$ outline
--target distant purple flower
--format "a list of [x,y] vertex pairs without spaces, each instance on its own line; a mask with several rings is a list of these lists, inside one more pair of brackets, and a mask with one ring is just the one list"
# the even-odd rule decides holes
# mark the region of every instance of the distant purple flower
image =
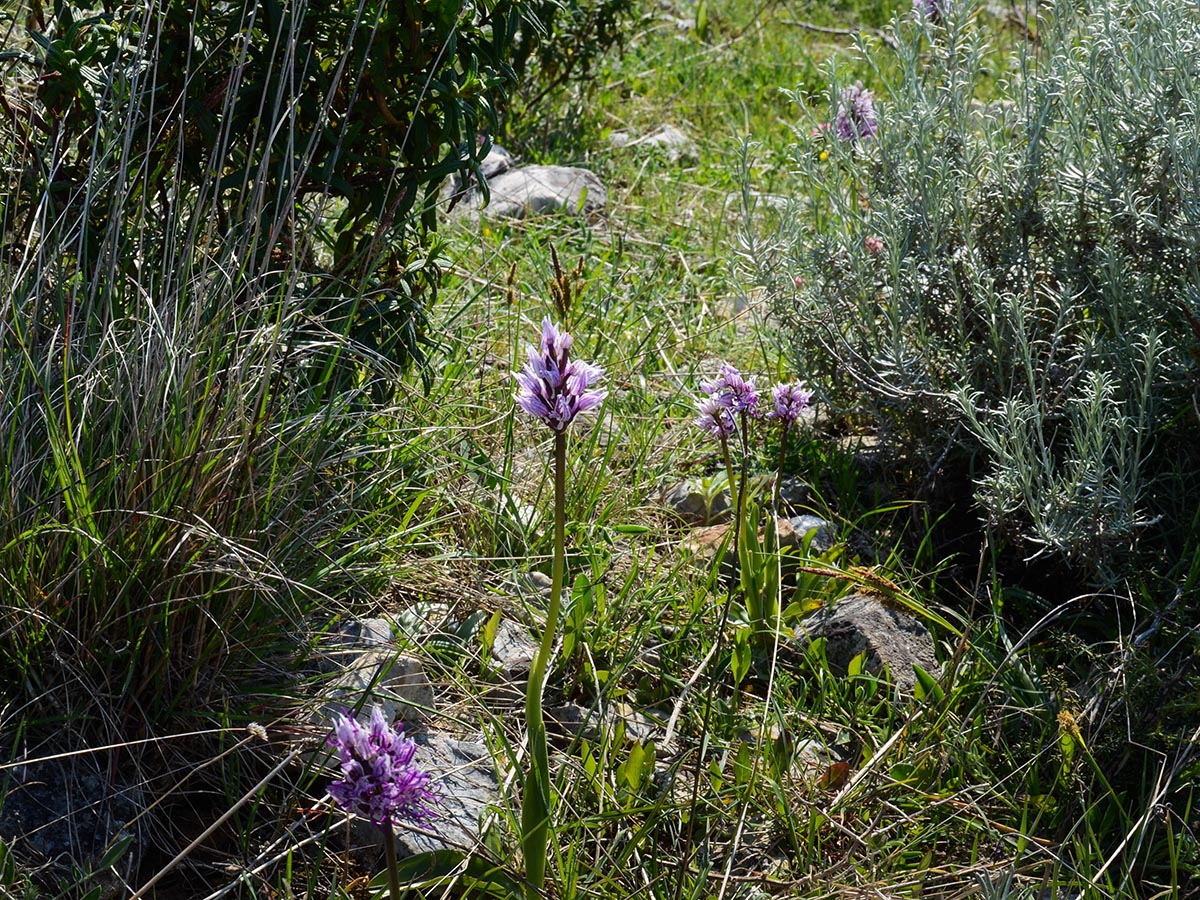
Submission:
[[884,241],[879,235],[869,235],[864,238],[864,248],[870,253],[874,255],[880,253],[884,247]]
[[736,425],[730,408],[722,403],[717,397],[709,395],[701,399],[698,404],[700,415],[695,421],[696,425],[714,437],[727,437],[735,431]]
[[947,10],[949,0],[913,0],[913,9],[916,14],[927,19],[932,22],[937,23],[941,21]]
[[734,413],[746,413],[752,416],[757,416],[758,395],[753,379],[744,378],[735,366],[722,364],[715,379],[701,383],[700,388],[713,399]]
[[785,428],[796,425],[802,411],[808,407],[813,395],[812,391],[805,390],[798,384],[778,384],[772,388],[773,409],[767,417],[777,419]]
[[838,136],[844,141],[856,143],[874,137],[878,129],[878,120],[874,105],[874,97],[872,92],[864,89],[861,80],[843,90],[834,123]]
[[432,777],[411,763],[417,746],[403,735],[403,726],[390,727],[378,705],[372,713],[369,727],[364,727],[345,710],[334,720],[334,731],[328,739],[329,745],[337,749],[343,778],[328,785],[328,792],[343,809],[366,817],[379,826],[386,827],[400,819],[422,824],[435,816],[429,806],[439,798],[428,787]]
[[513,398],[521,408],[557,432],[565,431],[576,417],[599,406],[607,393],[605,389],[588,390],[604,373],[600,367],[581,361],[571,361],[568,354],[574,340],[568,333],[560,332],[548,317],[543,320],[540,348],[528,347],[528,361],[523,371],[514,375],[519,388]]

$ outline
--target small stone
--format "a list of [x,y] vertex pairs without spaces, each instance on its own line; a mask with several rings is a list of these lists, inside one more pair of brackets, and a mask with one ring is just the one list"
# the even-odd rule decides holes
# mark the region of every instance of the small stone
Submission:
[[560,738],[573,739],[581,737],[590,741],[597,741],[600,735],[599,728],[601,717],[599,713],[592,714],[588,709],[577,703],[569,702],[545,710],[546,727],[549,733]]
[[584,168],[561,166],[526,166],[509,169],[488,180],[489,200],[485,206],[483,193],[476,188],[468,190],[451,215],[469,218],[506,219],[522,219],[530,216],[563,213],[590,217],[601,213],[607,205],[607,192],[605,186],[593,172]]
[[624,740],[629,741],[644,742],[655,738],[661,731],[659,724],[645,714],[622,702],[609,702],[596,710],[571,701],[545,710],[546,722],[548,732],[562,739],[572,740],[581,737],[590,741],[598,741],[601,727],[612,734],[619,725],[624,725]]
[[794,549],[800,549],[811,532],[812,535],[808,550],[812,553],[821,554],[827,552],[835,546],[837,541],[833,525],[829,521],[814,515],[805,514],[795,516],[787,520],[792,535],[790,544],[785,543],[781,529],[780,538],[780,547],[790,546]]
[[534,570],[529,572],[513,572],[508,574],[501,583],[501,587],[518,599],[549,598],[552,591],[552,581],[551,577],[542,572]]
[[374,617],[370,618],[350,620],[342,624],[332,643],[348,648],[384,647],[390,644],[394,639],[392,624],[384,618]]
[[838,675],[846,675],[850,663],[860,652],[865,654],[864,671],[881,672],[886,666],[894,683],[904,691],[911,692],[916,682],[913,665],[918,665],[927,672],[935,675],[938,670],[932,635],[924,624],[906,612],[884,605],[879,599],[863,594],[853,594],[803,619],[796,628],[796,638],[802,649],[812,640],[822,636],[826,639],[825,654],[831,670]]
[[793,751],[793,765],[806,770],[825,770],[831,765],[840,761],[839,756],[830,749],[826,743],[820,740],[811,738],[799,742]]
[[731,545],[732,541],[730,537],[731,523],[717,524],[696,529],[684,539],[682,545],[684,549],[707,561],[711,562],[724,544],[726,548],[726,561],[732,555],[733,549]]
[[814,499],[811,486],[801,478],[793,475],[783,477],[780,488],[779,497],[781,512],[797,515],[805,508],[809,507]]
[[539,647],[524,627],[508,619],[504,619],[499,622],[493,641],[492,650],[493,661],[504,681],[511,683],[526,681]]
[[425,717],[434,707],[433,687],[420,660],[411,656],[379,651],[366,651],[357,655],[337,678],[328,685],[329,698],[316,717],[323,723],[327,723],[343,709],[356,707],[365,695],[369,695],[363,707],[367,709],[378,703],[390,723],[399,719],[412,722]]
[[716,492],[705,491],[702,484],[692,478],[671,486],[662,496],[662,505],[676,514],[687,523],[693,525],[709,525],[728,517],[730,506],[730,495],[727,488]]
[[668,123],[659,126],[641,137],[625,141],[621,146],[629,148],[648,148],[664,154],[669,162],[675,163],[681,160],[695,161],[698,157],[696,146],[690,137],[676,126]]

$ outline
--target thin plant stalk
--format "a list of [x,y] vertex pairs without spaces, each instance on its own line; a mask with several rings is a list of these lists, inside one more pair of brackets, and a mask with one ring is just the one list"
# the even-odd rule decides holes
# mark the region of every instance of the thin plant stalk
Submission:
[[[717,678],[709,678],[705,698],[697,760],[694,771],[687,831],[674,894],[674,900],[680,900],[683,886],[694,843],[694,834],[699,788],[706,754],[710,724]],[[727,438],[723,433],[720,438],[723,454],[730,481],[731,505],[734,510],[734,517],[731,541],[735,554],[739,543],[744,510],[743,501],[747,484],[746,460],[748,451],[747,429],[749,422],[749,415],[743,411],[740,415],[741,433],[740,437],[743,454],[741,472],[735,489]],[[715,657],[719,657],[728,620],[736,590],[734,581],[730,579],[715,638]]]
[[740,493],[735,483],[734,472],[728,444],[728,440],[726,434],[720,434],[720,440],[723,460],[727,477],[727,482],[730,493],[730,508],[735,512],[735,521],[740,508],[739,503]]
[[385,846],[385,854],[387,858],[387,866],[390,895],[391,900],[401,900],[401,891],[394,828],[389,822],[383,829]]
[[553,650],[560,612],[565,562],[566,501],[566,461],[567,439],[565,431],[556,431],[554,439],[554,549],[551,594],[540,646],[531,668],[527,692],[526,715],[531,764],[530,772],[523,794],[521,822],[521,841],[526,869],[526,878],[532,889],[532,897],[544,886],[548,842],[552,831],[551,788],[547,745],[542,700],[548,666]]
[[786,460],[789,428],[788,423],[781,423],[780,446],[777,471],[774,486],[773,494],[772,515],[778,516],[780,510],[782,482]]

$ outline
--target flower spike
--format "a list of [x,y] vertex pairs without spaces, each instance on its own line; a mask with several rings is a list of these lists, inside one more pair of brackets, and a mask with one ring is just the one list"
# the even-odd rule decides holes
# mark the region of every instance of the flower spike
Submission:
[[564,432],[575,418],[598,407],[608,392],[604,389],[589,390],[604,374],[602,368],[583,361],[571,360],[569,352],[573,342],[572,336],[559,330],[547,316],[543,321],[540,348],[528,347],[528,363],[522,371],[513,375],[518,387],[514,398],[519,407],[557,432]]

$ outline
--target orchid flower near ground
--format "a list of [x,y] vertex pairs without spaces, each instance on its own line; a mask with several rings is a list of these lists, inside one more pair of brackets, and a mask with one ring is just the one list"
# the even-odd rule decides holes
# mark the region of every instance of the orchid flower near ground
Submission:
[[531,896],[539,896],[544,885],[548,844],[553,828],[548,749],[542,705],[542,697],[560,615],[565,559],[567,430],[578,417],[597,408],[606,396],[606,389],[593,387],[604,374],[600,367],[569,357],[573,339],[547,318],[543,321],[540,347],[529,347],[526,368],[514,375],[518,388],[513,398],[519,407],[554,431],[553,471],[555,491],[554,519],[555,523],[551,595],[541,642],[530,671],[525,704],[531,765],[524,787],[521,816],[521,844]]
[[777,384],[772,389],[773,408],[767,417],[779,422],[781,428],[779,461],[775,480],[774,499],[776,509],[778,507],[786,457],[789,432],[798,424],[802,412],[809,407],[813,394],[812,390],[807,390],[798,384]]
[[699,399],[697,404],[700,415],[695,421],[696,425],[720,441],[731,497],[731,504],[736,516],[740,517],[739,499],[741,492],[735,482],[729,444],[729,437],[736,434],[740,437],[743,460],[748,452],[748,422],[759,415],[757,407],[759,397],[753,378],[746,379],[735,366],[722,364],[715,379],[701,382],[700,387],[706,396]]
[[329,795],[345,810],[367,818],[383,830],[392,900],[401,900],[393,824],[404,821],[423,825],[436,816],[431,808],[440,798],[430,789],[431,775],[412,763],[417,744],[403,735],[403,725],[391,726],[379,706],[372,711],[369,726],[365,727],[345,709],[334,721],[334,730],[326,742],[338,752],[342,777],[328,786]]
[[871,91],[864,89],[861,80],[843,90],[834,122],[834,129],[841,140],[855,144],[874,137],[878,129],[878,119],[874,104],[874,96]]

